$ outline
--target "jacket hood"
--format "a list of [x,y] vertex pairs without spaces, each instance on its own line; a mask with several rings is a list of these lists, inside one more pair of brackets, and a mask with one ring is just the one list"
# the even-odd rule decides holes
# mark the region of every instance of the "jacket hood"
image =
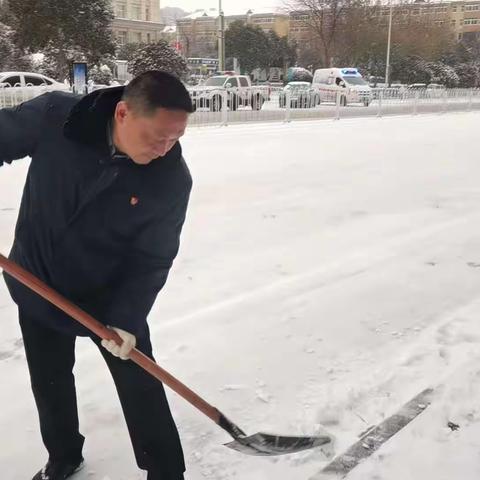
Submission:
[[81,98],[74,106],[71,110],[64,126],[64,133],[67,138],[85,144],[92,146],[106,145],[106,132],[107,124],[113,116],[117,103],[121,100],[125,86],[114,87],[97,90]]

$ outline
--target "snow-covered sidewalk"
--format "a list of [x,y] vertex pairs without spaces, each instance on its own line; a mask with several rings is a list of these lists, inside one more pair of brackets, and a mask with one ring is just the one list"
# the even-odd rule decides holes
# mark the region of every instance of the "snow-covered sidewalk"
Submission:
[[[389,480],[478,480],[480,471],[480,228],[480,163],[478,159],[478,113],[413,117],[345,120],[341,122],[303,122],[287,125],[246,125],[191,130],[183,143],[195,184],[180,255],[150,317],[157,361],[249,432],[261,430],[292,434],[315,433],[320,424],[337,436],[337,453],[348,447],[367,426],[378,423],[427,386],[438,387],[432,405],[384,447],[350,474],[348,479]],[[2,281],[0,285],[0,432],[0,464],[4,480],[26,480],[45,462],[14,309]],[[77,480],[131,480],[139,478],[114,388],[96,348],[84,339],[78,341],[76,374],[82,432],[86,437],[86,468]],[[316,450],[278,459],[245,457],[222,446],[230,438],[176,395],[168,393],[184,444],[189,480],[309,480],[326,464]],[[0,252],[8,252],[27,164],[27,160],[0,169]],[[446,425],[449,420],[461,426],[453,433]]]

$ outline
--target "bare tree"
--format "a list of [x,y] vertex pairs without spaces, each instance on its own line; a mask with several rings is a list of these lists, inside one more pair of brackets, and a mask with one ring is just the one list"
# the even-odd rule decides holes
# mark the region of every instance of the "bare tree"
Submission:
[[193,43],[193,35],[185,32],[180,31],[179,36],[178,36],[181,47],[182,52],[185,57],[190,57]]
[[[385,70],[389,16],[389,8],[381,4],[374,4],[366,0],[289,0],[286,8],[289,13],[292,26],[302,25],[308,32],[302,32],[304,42],[299,42],[299,59],[302,65],[325,66],[356,66],[375,76],[383,76]],[[454,37],[448,18],[435,15],[419,15],[417,6],[408,2],[395,4],[393,11],[393,22],[391,56],[392,72],[404,70],[405,58],[418,57],[428,62],[439,62],[453,47]]]
[[323,65],[328,67],[333,65],[339,52],[338,51],[339,41],[344,32],[348,24],[354,24],[355,20],[354,12],[365,11],[367,3],[366,0],[289,0],[285,5],[286,10],[289,12],[291,21],[303,26],[313,35],[313,41],[320,47],[321,53],[321,61]]
[[371,6],[364,3],[357,2],[349,7],[342,19],[342,27],[339,31],[336,40],[336,64],[341,65],[360,66],[362,63],[363,58],[378,49],[382,49],[382,56],[384,57],[386,52],[387,28],[379,25],[375,21],[379,11],[379,6]]

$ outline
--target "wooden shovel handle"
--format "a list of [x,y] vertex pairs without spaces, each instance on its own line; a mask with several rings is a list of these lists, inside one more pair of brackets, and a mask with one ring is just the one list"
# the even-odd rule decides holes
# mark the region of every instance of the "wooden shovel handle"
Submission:
[[[116,332],[109,329],[87,313],[66,299],[39,279],[12,261],[0,254],[0,266],[4,271],[67,314],[79,322],[99,337],[108,340],[114,339],[120,346],[122,341]],[[148,357],[138,350],[134,348],[130,354],[130,359],[154,377],[167,385],[173,390],[216,423],[221,426],[223,415],[216,408],[212,406]]]

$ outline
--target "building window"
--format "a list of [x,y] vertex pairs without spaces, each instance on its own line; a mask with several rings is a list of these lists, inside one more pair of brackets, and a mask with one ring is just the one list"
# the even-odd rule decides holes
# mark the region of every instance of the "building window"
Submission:
[[149,33],[146,34],[147,39],[147,43],[151,43],[151,34]]
[[465,11],[476,11],[480,10],[480,4],[476,4],[474,5],[466,5],[465,7]]
[[142,43],[142,33],[140,32],[135,32],[134,34],[134,38],[136,43]]
[[148,4],[146,7],[146,21],[151,21],[151,18],[150,7]]
[[309,19],[309,15],[292,15],[292,19],[298,21],[308,21]]
[[125,31],[119,31],[117,34],[117,38],[120,45],[125,45],[127,42],[127,32]]
[[124,1],[117,1],[115,5],[115,16],[119,18],[125,18],[127,17],[127,13],[126,2]]
[[142,9],[140,4],[134,3],[136,4],[132,4],[131,9],[132,15],[132,19],[137,20],[141,20],[142,18]]
[[451,20],[451,26],[456,26],[456,20]]

